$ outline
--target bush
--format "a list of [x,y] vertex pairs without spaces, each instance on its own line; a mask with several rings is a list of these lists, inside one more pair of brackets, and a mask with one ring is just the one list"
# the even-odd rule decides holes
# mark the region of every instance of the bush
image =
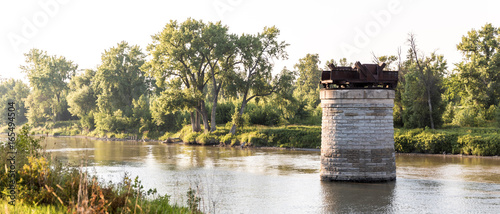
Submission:
[[234,114],[235,110],[235,105],[231,102],[221,102],[217,104],[216,115],[216,123],[219,124],[226,124],[226,123],[231,121],[232,119],[232,115]]
[[200,135],[200,134],[196,132],[192,132],[188,134],[183,137],[182,136],[182,141],[185,143],[196,143],[196,138],[197,140],[198,135]]
[[280,116],[276,109],[270,105],[263,105],[263,106],[250,103],[247,106],[247,110],[249,117],[249,121],[247,121],[251,124],[255,124],[262,125],[273,126],[278,124],[280,120]]
[[219,141],[217,136],[211,133],[202,133],[196,137],[196,142],[202,145],[209,144],[215,144]]
[[456,112],[456,114],[453,120],[453,124],[461,126],[473,127],[477,127],[484,126],[487,124],[483,110],[477,108],[473,106],[465,106]]
[[465,135],[458,138],[458,143],[461,147],[461,153],[464,154],[484,156],[496,155],[500,155],[500,135],[474,136],[469,135]]

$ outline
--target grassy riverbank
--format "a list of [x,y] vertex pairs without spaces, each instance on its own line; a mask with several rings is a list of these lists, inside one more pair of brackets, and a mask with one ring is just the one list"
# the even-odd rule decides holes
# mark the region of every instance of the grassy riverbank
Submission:
[[[167,141],[175,141],[179,140],[190,144],[213,145],[240,146],[275,147],[298,148],[320,148],[321,144],[321,126],[309,126],[299,125],[277,126],[274,127],[257,125],[247,126],[240,128],[236,135],[229,134],[230,126],[217,125],[217,131],[210,133],[205,133],[201,132],[195,133],[191,131],[191,126],[187,125],[179,131],[174,133],[161,133],[154,136],[149,136],[147,131],[141,134],[125,133],[97,133],[96,131],[86,132],[80,128],[77,121],[64,121],[42,127],[38,127],[34,129],[35,133],[59,136],[70,136],[79,135],[103,138],[132,139],[149,139]],[[442,128],[434,130],[426,129],[400,129],[396,128],[394,135],[396,151],[401,153],[456,154],[461,154],[485,156],[489,156],[500,155],[500,128],[496,127],[464,127],[446,126]]]
[[446,128],[434,130],[425,129],[412,129],[408,130],[404,129],[395,129],[395,148],[397,152],[406,153],[418,153],[441,154],[445,153],[450,154],[462,154],[484,156],[491,156],[500,155],[500,128],[492,127],[471,128],[461,127],[444,127]]
[[[198,208],[199,198],[193,190],[187,191],[188,207],[182,207],[171,203],[169,195],[159,195],[155,189],[144,190],[139,177],[131,178],[126,172],[123,176],[121,182],[117,183],[106,182],[88,174],[86,170],[82,167],[86,161],[82,160],[81,167],[64,165],[43,150],[39,143],[41,139],[31,136],[29,127],[23,127],[16,135],[15,146],[17,153],[13,156],[6,144],[0,144],[0,157],[6,157],[0,160],[0,207],[0,213],[79,213],[84,211],[91,213],[199,213]],[[11,183],[15,181],[15,185],[12,189]],[[12,169],[16,174],[10,173]]]

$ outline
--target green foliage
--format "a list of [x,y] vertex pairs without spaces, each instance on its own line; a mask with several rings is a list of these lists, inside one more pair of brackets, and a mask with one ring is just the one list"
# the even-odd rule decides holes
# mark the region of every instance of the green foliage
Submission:
[[247,106],[247,113],[249,117],[248,120],[249,124],[264,125],[271,126],[278,125],[281,116],[277,110],[273,105],[269,104],[256,105],[250,102]]
[[283,147],[304,148],[320,148],[321,144],[321,128],[312,126],[311,127],[303,126],[289,126],[286,128],[274,128],[264,129],[260,131],[267,136],[268,145],[273,146]]
[[[161,32],[152,36],[154,42],[149,45],[147,49],[152,59],[143,66],[143,70],[147,71],[148,75],[155,77],[157,86],[167,91],[162,95],[163,101],[169,101],[164,103],[158,104],[156,109],[171,112],[175,110],[195,110],[201,114],[206,131],[209,131],[208,116],[205,106],[205,89],[207,82],[209,69],[213,78],[215,78],[215,72],[220,72],[230,70],[231,64],[222,65],[216,63],[223,58],[231,61],[231,57],[225,55],[231,55],[232,45],[228,38],[226,26],[222,26],[220,22],[206,24],[201,21],[189,19],[178,25],[177,21],[170,21]],[[193,127],[195,131],[200,131],[199,124],[196,122]],[[212,82],[216,87],[218,83]]]
[[8,201],[0,199],[0,206],[5,213],[22,213],[39,214],[43,214],[47,213],[54,214],[67,214],[69,209],[65,206],[57,205],[41,205],[33,206],[26,203],[19,201],[18,203],[17,201],[15,206],[12,206],[8,205]]
[[0,83],[0,102],[3,107],[3,112],[0,117],[0,125],[6,125],[11,120],[8,120],[8,107],[10,107],[7,103],[13,102],[15,103],[13,107],[15,108],[15,123],[18,124],[24,124],[27,120],[27,109],[25,105],[25,100],[28,96],[30,92],[28,85],[27,85],[20,80],[9,79]]
[[[156,189],[145,190],[137,176],[133,181],[126,172],[122,181],[116,184],[99,182],[97,177],[88,176],[86,171],[64,166],[59,162],[46,157],[46,152],[40,152],[37,156],[36,152],[30,152],[30,149],[39,148],[38,140],[29,134],[30,130],[28,126],[24,126],[17,136],[18,154],[16,165],[20,167],[16,178],[17,182],[17,195],[16,206],[7,206],[7,188],[9,179],[4,167],[0,168],[0,202],[2,209],[14,213],[72,213],[79,209],[90,210],[97,213],[192,213],[191,209],[169,204],[169,195],[158,196]],[[5,155],[6,148],[2,144],[0,154]],[[0,163],[3,167],[6,163],[6,159],[1,158]]]
[[[432,127],[433,126],[438,127],[443,124],[442,115],[445,109],[441,96],[443,92],[441,83],[446,66],[446,62],[443,58],[443,56],[438,56],[433,53],[430,57],[427,57],[423,60],[416,61],[411,59],[405,62],[405,67],[408,71],[405,75],[405,84],[404,91],[402,95],[403,114],[402,115],[404,126],[406,128],[422,128],[426,126]],[[432,107],[432,120],[430,115],[430,104]]]
[[87,69],[83,74],[73,77],[70,82],[69,86],[70,90],[67,97],[69,108],[69,112],[73,115],[79,117],[81,122],[82,127],[86,128],[88,130],[94,129],[94,121],[93,112],[95,112],[97,108],[97,99],[96,95],[92,86],[93,78],[97,72]]
[[98,111],[108,114],[112,114],[118,110],[122,111],[124,115],[128,117],[132,116],[133,99],[138,100],[140,96],[147,93],[146,81],[144,72],[139,69],[145,63],[145,56],[141,51],[139,46],[131,46],[126,42],[122,41],[102,54],[102,63],[98,68],[93,79],[92,87],[97,96],[97,101]]
[[234,114],[235,110],[235,106],[233,102],[229,102],[228,101],[224,102],[218,103],[216,111],[216,123],[219,124],[225,124],[231,121],[232,121],[232,115]]
[[496,155],[500,155],[500,129],[496,128],[474,128],[470,129],[458,128],[452,129],[445,129],[433,131],[420,129],[402,130],[395,131],[395,149],[397,152],[408,153],[414,152],[440,154],[444,153],[455,154],[462,154],[486,156]]
[[499,155],[500,153],[500,134],[494,135],[486,135],[480,136],[466,135],[458,137],[458,143],[461,147],[461,153],[464,154],[484,156]]
[[30,126],[26,124],[20,130],[17,134],[15,143],[16,147],[16,151],[19,153],[30,154],[36,157],[39,153],[39,151],[41,148],[40,143],[41,139],[40,138],[36,139],[32,136],[30,132],[31,128]]
[[486,126],[487,124],[485,118],[484,112],[480,110],[478,106],[465,106],[463,107],[458,109],[456,114],[453,120],[452,124],[467,127],[475,127]]
[[128,117],[124,116],[122,110],[118,109],[111,115],[105,114],[104,112],[94,113],[96,130],[102,133],[107,132],[114,132],[133,131],[129,129],[131,124],[130,121],[132,120]]
[[[278,37],[280,33],[279,29],[273,26],[264,28],[263,32],[256,35],[244,34],[240,36],[236,43],[238,52],[237,61],[241,62],[238,66],[236,78],[234,82],[237,86],[236,91],[242,96],[242,103],[240,109],[236,111],[241,115],[243,113],[247,103],[251,100],[257,97],[264,97],[280,91],[290,90],[294,78],[292,73],[285,68],[278,75],[273,78],[272,74],[273,62],[274,59],[286,59],[287,55],[285,48],[289,45],[282,41],[278,41]],[[233,121],[233,126],[230,132],[235,135],[238,121]]]
[[53,121],[66,120],[70,119],[68,114],[66,97],[68,90],[68,86],[67,82],[73,77],[78,66],[71,61],[63,57],[54,56],[50,56],[44,51],[36,49],[32,49],[25,55],[26,59],[26,65],[21,66],[21,71],[27,75],[30,82],[30,85],[33,89],[33,91],[28,97],[25,104],[28,109],[28,118],[31,124],[37,125],[37,124],[51,120]]
[[[199,143],[199,144],[203,145],[212,144],[218,144],[219,142],[219,137],[216,135],[212,133],[202,133],[197,136],[195,142]],[[194,142],[194,141],[185,141],[188,142]]]
[[197,137],[201,134],[197,132],[192,132],[187,134],[182,137],[182,141],[186,143],[194,143],[198,142],[196,141]]
[[230,133],[229,133],[225,135],[220,138],[220,140],[221,144],[226,145],[230,145],[232,146],[239,143],[239,142],[236,137],[236,136]]
[[462,52],[465,59],[457,65],[458,77],[459,82],[465,87],[464,93],[468,94],[461,99],[463,104],[478,106],[481,109],[486,109],[493,105],[498,105],[500,100],[500,49],[499,40],[500,42],[499,30],[490,23],[488,23],[478,30],[473,29],[463,36],[461,42],[457,45],[457,49]]
[[402,134],[400,133],[395,135],[394,139],[395,141],[395,150],[399,152],[407,153],[411,152],[424,153],[440,154],[444,152],[450,153],[459,151],[453,149],[455,145],[458,137],[454,134],[436,133],[429,131],[423,131],[420,129],[416,130],[410,131]]

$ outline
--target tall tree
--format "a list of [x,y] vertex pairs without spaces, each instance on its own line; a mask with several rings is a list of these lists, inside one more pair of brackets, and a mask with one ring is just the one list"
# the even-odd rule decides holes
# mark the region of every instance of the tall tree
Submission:
[[122,41],[115,47],[113,47],[103,53],[101,58],[102,63],[98,68],[93,79],[92,88],[97,96],[97,104],[99,111],[109,115],[112,114],[119,109],[127,116],[131,116],[133,100],[138,100],[140,96],[147,93],[147,85],[145,81],[145,73],[139,69],[145,63],[145,56],[137,45],[131,46],[126,42]]
[[[225,72],[232,71],[232,67],[235,47],[234,49],[232,42],[233,37],[227,34],[227,26],[222,26],[220,22],[206,24],[201,21],[189,19],[179,24],[175,21],[170,21],[160,33],[152,36],[154,42],[148,46],[149,53],[152,58],[143,68],[150,76],[154,76],[157,80],[157,86],[165,89],[157,99],[166,103],[157,103],[155,109],[163,109],[165,113],[181,110],[187,110],[191,111],[191,122],[193,131],[201,131],[199,117],[200,115],[204,125],[204,131],[215,130],[215,111],[218,94],[224,82],[221,76],[225,76]],[[214,108],[212,112],[212,129],[210,129],[207,110],[205,106],[206,92],[204,91],[209,81],[212,81],[212,89]]]
[[238,63],[235,62],[236,52],[236,48],[235,43],[238,38],[236,35],[227,33],[228,29],[227,26],[222,26],[220,22],[215,23],[208,23],[203,33],[203,41],[208,48],[208,52],[203,54],[210,68],[210,72],[212,91],[211,93],[212,97],[212,103],[210,131],[212,132],[216,130],[216,112],[219,94],[223,86],[231,82],[234,76],[234,66]]
[[[33,102],[28,102],[29,109],[32,119],[38,116],[33,114],[37,111],[36,108],[49,108],[42,111],[48,111],[52,113],[45,118],[41,120],[51,119],[55,121],[59,120],[64,111],[67,111],[67,105],[65,95],[68,89],[68,85],[67,83],[74,75],[77,68],[77,65],[63,57],[54,56],[50,56],[44,51],[36,49],[32,49],[25,55],[27,65],[21,66],[22,72],[26,73],[30,82],[30,86],[33,88],[33,92],[28,100]],[[37,104],[45,104],[44,107]],[[44,122],[42,121],[33,121],[36,122]]]
[[500,29],[488,23],[479,30],[472,29],[467,35],[462,37],[462,41],[457,45],[457,49],[461,52],[465,60],[457,64],[458,77],[468,96],[462,99],[462,104],[476,106],[482,109],[488,108],[492,105],[498,105],[500,100]]
[[432,53],[430,57],[425,57],[419,58],[414,35],[410,34],[409,38],[410,48],[408,52],[407,60],[405,63],[405,69],[409,71],[405,76],[405,88],[403,94],[403,119],[405,127],[409,128],[430,126],[432,129],[442,124],[442,114],[444,110],[441,99],[441,95],[444,91],[442,85],[443,76],[446,69],[446,62],[443,56]]
[[75,116],[78,116],[83,127],[87,128],[89,130],[94,128],[94,119],[93,114],[97,107],[97,98],[93,88],[92,87],[93,79],[96,73],[97,72],[93,70],[87,69],[85,72],[79,75],[72,78],[69,84],[70,91],[67,97],[69,108],[70,113]]
[[[291,79],[288,77],[292,74],[282,72],[281,74],[273,78],[272,75],[272,71],[273,65],[272,60],[277,59],[287,59],[287,54],[284,49],[289,45],[283,41],[279,42],[277,37],[279,36],[279,30],[274,26],[272,27],[265,27],[263,32],[256,35],[242,34],[238,40],[237,44],[238,52],[237,61],[241,62],[238,67],[238,77],[234,83],[239,86],[238,88],[238,92],[242,98],[242,102],[240,108],[236,113],[237,115],[235,118],[241,117],[244,111],[246,104],[251,100],[257,97],[267,96],[280,90],[281,81],[285,79]],[[234,120],[230,133],[235,134],[237,126],[237,121]]]
[[[2,103],[4,108],[4,112],[8,112],[8,108],[7,103],[14,102],[16,124],[21,124],[27,121],[27,114],[26,116],[27,110],[25,104],[25,100],[28,96],[30,92],[28,85],[27,85],[20,80],[9,79],[4,81],[0,82],[0,103]],[[5,124],[9,121],[7,113],[2,114],[0,124]]]
[[319,54],[308,54],[303,58],[299,59],[298,63],[294,65],[294,68],[298,74],[298,77],[296,83],[296,87],[294,91],[294,95],[299,105],[299,109],[297,109],[298,115],[295,115],[302,121],[312,115],[319,104],[320,100],[318,95],[320,90],[319,83],[321,74],[320,65]]

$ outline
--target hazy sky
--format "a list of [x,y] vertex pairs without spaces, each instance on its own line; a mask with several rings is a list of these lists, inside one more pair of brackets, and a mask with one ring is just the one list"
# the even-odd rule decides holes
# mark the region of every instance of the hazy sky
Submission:
[[290,68],[308,53],[318,53],[324,67],[326,60],[346,57],[350,61],[371,62],[372,52],[378,55],[396,55],[400,46],[404,55],[408,47],[405,41],[408,33],[413,32],[417,37],[417,45],[424,53],[429,54],[434,51],[445,56],[450,66],[463,58],[456,48],[463,35],[473,28],[478,29],[488,22],[500,28],[500,1],[495,0],[457,1],[416,0],[318,1],[226,0],[204,0],[162,1],[144,0],[140,1],[108,0],[104,1],[88,0],[28,0],[12,1],[2,0],[0,4],[0,77],[21,79],[26,77],[20,71],[19,66],[25,63],[23,54],[34,48],[45,50],[50,55],[63,56],[79,65],[79,69],[96,68],[100,63],[101,53],[123,40],[140,46],[144,51],[151,40],[150,36],[159,32],[169,20],[184,21],[189,17],[207,22],[220,21],[229,27],[230,32],[239,34],[244,33],[254,34],[262,31],[263,27],[275,25],[281,32],[280,39],[290,44],[287,50],[290,59],[275,62],[275,72],[285,67]]

